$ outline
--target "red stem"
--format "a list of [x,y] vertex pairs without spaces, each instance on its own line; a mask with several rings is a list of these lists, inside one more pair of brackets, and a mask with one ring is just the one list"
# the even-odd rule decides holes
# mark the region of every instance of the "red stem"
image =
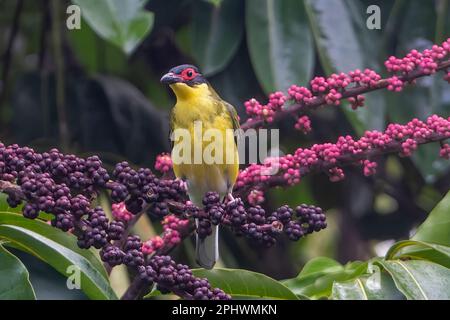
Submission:
[[[294,104],[281,110],[275,114],[274,121],[278,121],[291,114],[304,114],[308,111],[316,109],[321,106],[326,105],[325,97],[321,96],[319,97],[315,97],[309,104]],[[361,94],[385,88],[389,85],[388,79],[380,79],[376,85],[372,86],[361,86],[348,89],[342,92],[342,97],[343,99],[351,97],[355,97]],[[406,83],[410,83],[414,80],[422,77],[429,76],[429,74],[424,73],[423,70],[417,69],[406,75],[399,77],[399,79]],[[242,130],[246,130],[250,128],[256,128],[262,126],[266,123],[264,119],[250,119],[241,125]],[[437,71],[444,70],[450,67],[450,60],[447,60],[438,64]]]

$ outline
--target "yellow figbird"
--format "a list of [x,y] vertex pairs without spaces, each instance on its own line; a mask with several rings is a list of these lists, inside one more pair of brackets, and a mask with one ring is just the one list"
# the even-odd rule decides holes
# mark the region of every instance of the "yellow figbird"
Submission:
[[[230,195],[238,174],[239,162],[237,144],[233,134],[240,127],[235,107],[223,100],[219,96],[195,66],[189,65],[181,65],[173,68],[161,78],[161,82],[169,85],[175,94],[177,101],[172,111],[170,121],[172,133],[179,129],[189,133],[190,139],[180,139],[174,142],[172,150],[173,167],[176,177],[186,181],[189,198],[196,205],[201,207],[203,197],[207,191],[215,191],[223,198]],[[202,267],[211,269],[219,257],[218,242],[218,226],[213,226],[211,235],[203,239],[197,235],[196,244],[196,260]],[[214,131],[213,137],[218,140],[217,133],[220,133],[222,145],[212,153],[213,157],[222,154],[221,160],[212,162],[202,152],[211,142],[204,138],[209,131]],[[188,157],[178,154],[182,143],[190,143],[189,148],[184,148],[185,153],[189,153]],[[183,158],[183,161],[175,161],[175,157]],[[204,147],[200,150],[196,146]]]

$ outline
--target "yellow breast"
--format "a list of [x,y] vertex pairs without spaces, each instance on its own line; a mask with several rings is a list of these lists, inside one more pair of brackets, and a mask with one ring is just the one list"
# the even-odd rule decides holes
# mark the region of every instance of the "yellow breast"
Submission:
[[190,135],[189,141],[179,138],[175,141],[172,151],[172,158],[174,162],[174,172],[177,177],[186,180],[188,187],[188,192],[191,199],[195,204],[200,205],[204,194],[208,191],[215,191],[223,196],[231,189],[237,177],[239,165],[239,160],[236,146],[234,142],[233,122],[229,113],[221,101],[209,88],[207,84],[202,84],[193,88],[183,84],[174,84],[172,88],[177,96],[177,102],[172,112],[172,125],[173,137],[177,138],[177,132]]

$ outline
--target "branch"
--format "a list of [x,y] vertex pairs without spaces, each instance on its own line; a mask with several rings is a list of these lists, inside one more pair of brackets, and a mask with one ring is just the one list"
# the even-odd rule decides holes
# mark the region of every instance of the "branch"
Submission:
[[[287,186],[299,183],[301,177],[314,172],[328,172],[332,181],[339,181],[344,177],[342,167],[367,161],[367,165],[376,166],[369,160],[388,153],[399,153],[404,156],[410,156],[417,146],[423,144],[443,141],[450,138],[450,120],[433,115],[428,118],[426,122],[415,119],[405,125],[391,124],[384,133],[376,131],[369,131],[360,139],[355,141],[350,137],[340,137],[337,143],[314,144],[310,149],[298,148],[294,155],[288,155],[283,157],[272,159],[265,164],[260,165],[254,164],[241,171],[235,186],[235,191],[241,195],[253,188],[262,189],[279,186]],[[273,175],[268,175],[268,171],[274,164],[279,166],[283,163],[283,169]],[[448,148],[442,144],[442,148]]]
[[[309,111],[314,110],[322,106],[328,105],[329,106],[335,106],[327,104],[326,100],[324,96],[316,96],[308,103],[296,103],[288,107],[286,107],[275,113],[274,121],[278,121],[289,115],[301,115],[305,114]],[[376,84],[371,86],[367,85],[358,86],[353,88],[347,89],[342,92],[342,99],[353,97],[366,93],[386,88],[390,85],[388,78],[379,80]],[[405,83],[412,83],[415,79],[431,75],[426,73],[422,70],[418,69],[410,73],[398,78]],[[256,119],[250,118],[240,126],[244,130],[252,128],[257,128],[267,123],[264,119]],[[437,68],[438,71],[450,68],[450,60],[447,60],[440,63]]]

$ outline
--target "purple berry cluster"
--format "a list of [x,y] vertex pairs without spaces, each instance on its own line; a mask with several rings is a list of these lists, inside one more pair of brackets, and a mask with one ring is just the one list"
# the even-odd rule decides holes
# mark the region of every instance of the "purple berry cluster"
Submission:
[[[143,244],[139,237],[131,235],[126,237],[128,232],[127,225],[132,222],[132,217],[147,208],[158,217],[165,217],[169,212],[166,201],[177,201],[186,208],[186,193],[183,185],[180,181],[158,178],[148,169],[143,168],[135,170],[125,162],[117,164],[111,176],[96,155],[85,159],[70,155],[65,155],[54,149],[44,153],[37,153],[32,148],[15,145],[6,146],[0,142],[0,190],[8,195],[7,202],[12,208],[24,203],[22,210],[24,217],[31,219],[37,219],[41,211],[53,215],[52,226],[73,233],[78,239],[77,243],[80,248],[93,248],[100,249],[100,258],[111,267],[123,264],[135,269],[152,268],[152,278],[163,287],[169,289],[170,279],[176,279],[172,289],[177,290],[185,289],[186,295],[181,296],[196,299],[229,299],[220,289],[213,289],[206,280],[193,277],[187,266],[176,265],[168,256],[162,260],[156,257],[146,263],[143,251]],[[110,221],[101,207],[93,207],[92,203],[100,191],[110,191],[113,202],[114,220]],[[180,222],[173,216],[165,223],[173,229],[176,223],[187,227],[187,222]],[[180,243],[180,234],[172,232],[169,238],[171,243]],[[193,212],[199,212],[198,208],[192,207]],[[170,269],[172,274],[166,273]]]
[[295,214],[298,220],[292,220],[287,223],[284,231],[291,241],[296,241],[302,237],[313,232],[317,232],[327,227],[326,217],[321,208],[314,206],[309,206],[304,204],[295,208]]
[[194,276],[188,266],[181,264],[177,264],[172,260],[170,256],[159,256],[157,255],[152,257],[147,265],[139,267],[139,275],[142,280],[148,283],[156,283],[159,290],[164,293],[171,292],[175,292],[180,296],[187,299],[202,300],[229,300],[231,297],[219,289],[211,287],[207,279],[198,278]]
[[[54,149],[46,153],[37,153],[33,149],[16,145],[6,146],[0,143],[0,177],[2,191],[8,194],[7,200],[10,206],[15,207],[25,202],[22,210],[25,218],[36,219],[41,211],[53,215],[52,225],[64,231],[71,231],[77,238],[78,247],[100,249],[100,258],[111,267],[124,264],[139,271],[139,275],[148,282],[155,282],[162,291],[170,291],[189,299],[230,299],[221,289],[212,289],[207,280],[194,277],[187,266],[175,264],[170,257],[160,255],[163,250],[169,249],[181,242],[181,237],[189,234],[190,226],[189,217],[198,219],[196,231],[201,238],[211,234],[213,225],[224,225],[230,227],[236,234],[243,235],[266,247],[272,246],[276,241],[275,236],[284,230],[290,239],[294,239],[291,229],[300,227],[303,235],[320,229],[313,215],[295,220],[289,207],[284,206],[271,214],[266,214],[265,210],[258,205],[245,206],[244,202],[238,198],[223,203],[216,192],[208,192],[203,199],[203,208],[200,209],[188,202],[184,185],[181,181],[158,178],[148,169],[143,168],[135,170],[126,162],[118,163],[111,175],[107,172],[99,158],[95,156],[84,159],[71,155],[65,155]],[[133,216],[148,209],[150,214],[163,219],[164,233],[162,237],[157,237],[143,243],[138,236],[131,235],[127,236],[129,223],[133,223]],[[113,221],[109,220],[101,207],[93,207],[92,203],[100,191],[109,191],[113,202]],[[254,204],[261,202],[262,194],[255,193],[256,198],[250,202]],[[173,203],[177,204],[180,210],[173,210],[174,215],[170,214]]]
[[125,202],[126,209],[133,214],[141,212],[145,203],[150,205],[150,211],[159,217],[163,217],[169,213],[167,206],[164,201],[168,199],[175,201],[181,201],[187,199],[186,191],[180,180],[160,179],[154,175],[150,169],[146,168],[141,168],[137,170],[133,169],[127,162],[122,162],[117,164],[113,172],[112,177],[115,181],[107,183],[107,188],[111,189],[111,200],[115,203]]

